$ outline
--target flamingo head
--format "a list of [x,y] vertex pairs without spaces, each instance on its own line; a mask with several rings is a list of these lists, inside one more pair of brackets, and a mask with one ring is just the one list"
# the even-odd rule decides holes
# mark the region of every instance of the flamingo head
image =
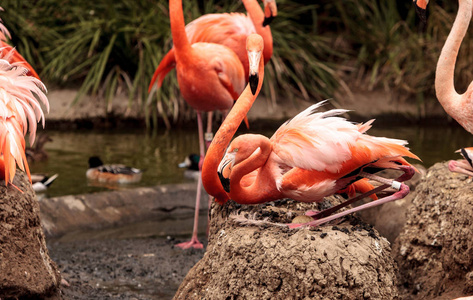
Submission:
[[248,54],[249,64],[249,82],[253,96],[254,94],[255,96],[259,81],[259,67],[261,59],[264,46],[264,42],[261,36],[257,34],[250,34],[247,39],[247,46],[246,46]]
[[270,24],[277,15],[277,6],[275,0],[264,0],[264,9],[265,17],[263,22],[263,26],[266,26]]

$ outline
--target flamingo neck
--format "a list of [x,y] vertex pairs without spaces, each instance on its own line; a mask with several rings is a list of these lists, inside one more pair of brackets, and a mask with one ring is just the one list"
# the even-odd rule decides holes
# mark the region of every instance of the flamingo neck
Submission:
[[175,52],[176,60],[184,59],[190,54],[191,50],[191,46],[187,37],[185,29],[185,22],[183,14],[182,0],[169,0],[169,6],[170,18],[171,30]]
[[259,66],[259,83],[255,95],[252,94],[248,83],[246,87],[227,116],[215,135],[205,157],[202,169],[202,177],[203,185],[208,194],[214,196],[217,202],[222,203],[226,202],[230,198],[223,188],[218,177],[217,169],[231,140],[241,123],[252,106],[261,89],[264,76],[264,65],[262,59]]
[[243,4],[249,16],[252,21],[256,31],[260,35],[261,35],[264,41],[264,50],[263,48],[264,63],[266,64],[272,56],[273,50],[273,40],[271,32],[270,26],[262,26],[265,17],[264,12],[261,8],[260,3],[256,0],[242,0]]
[[467,31],[472,15],[472,0],[459,0],[459,7],[457,15],[451,30],[443,47],[437,65],[435,83],[436,94],[439,101],[448,114],[453,108],[460,106],[461,96],[456,91],[454,85],[454,70],[457,57],[462,41]]
[[[254,149],[260,148],[260,150],[233,166],[230,177],[230,194],[231,199],[241,204],[256,204],[271,201],[280,198],[280,194],[276,187],[274,176],[271,172],[270,167],[267,162],[272,149],[269,139],[261,135],[252,135],[248,141]],[[242,186],[241,182],[242,178],[255,170],[259,170],[256,176],[252,178],[253,182],[249,185]]]

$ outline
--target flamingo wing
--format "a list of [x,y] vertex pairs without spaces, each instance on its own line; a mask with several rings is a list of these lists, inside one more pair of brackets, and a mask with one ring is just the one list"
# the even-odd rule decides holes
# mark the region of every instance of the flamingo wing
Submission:
[[405,156],[419,159],[404,146],[408,143],[402,140],[376,137],[370,136],[364,133],[371,127],[372,120],[364,124],[354,124],[338,116],[348,111],[341,109],[336,109],[323,112],[316,111],[326,102],[323,102],[313,105],[282,125],[271,138],[273,149],[273,158],[276,162],[289,168],[298,168],[306,170],[320,171],[340,174],[347,173],[376,160],[379,167],[394,167],[395,163],[390,163],[391,158],[398,158],[402,163],[406,162],[400,157]]
[[3,57],[9,61],[10,63],[14,63],[19,64],[28,69],[28,73],[25,75],[32,76],[33,76],[39,80],[40,80],[40,78],[36,71],[34,69],[18,51],[13,47],[8,44],[4,41],[0,39],[0,49],[2,56]]
[[36,123],[42,120],[44,125],[44,115],[41,106],[41,102],[49,112],[49,105],[45,93],[46,89],[42,82],[31,76],[25,76],[28,70],[20,65],[12,64],[4,59],[0,59],[0,163],[0,169],[4,173],[0,175],[4,178],[7,183],[12,181],[15,174],[16,164],[30,176],[29,170],[25,155],[25,142],[24,137],[29,130],[30,136],[30,144],[34,142],[36,130]]

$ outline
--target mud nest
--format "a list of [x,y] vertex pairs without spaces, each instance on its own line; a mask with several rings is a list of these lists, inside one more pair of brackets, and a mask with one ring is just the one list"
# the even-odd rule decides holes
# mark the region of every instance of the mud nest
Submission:
[[393,246],[393,253],[399,266],[402,284],[406,288],[401,291],[404,299],[433,299],[437,297],[444,299],[450,299],[464,295],[473,294],[473,228],[472,224],[473,208],[473,180],[464,175],[450,172],[445,162],[433,165],[416,188],[416,194],[408,212],[406,225]]
[[[330,201],[326,201],[318,205],[302,203],[289,200],[282,200],[267,204],[255,206],[242,206],[230,201],[223,206],[213,204],[211,217],[209,243],[204,257],[190,270],[173,299],[341,299],[397,299],[398,292],[397,288],[396,269],[390,254],[389,242],[371,226],[362,222],[356,217],[350,216],[337,222],[317,228],[289,229],[272,223],[290,223],[292,219],[310,209],[319,209],[336,204],[341,201],[339,197],[330,197]],[[248,225],[255,220],[265,220],[260,225]]]

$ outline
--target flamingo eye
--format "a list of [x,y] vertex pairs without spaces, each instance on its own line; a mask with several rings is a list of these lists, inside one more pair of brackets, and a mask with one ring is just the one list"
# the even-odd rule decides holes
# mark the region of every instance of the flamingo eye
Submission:
[[238,152],[239,149],[238,148],[234,148],[232,152]]

